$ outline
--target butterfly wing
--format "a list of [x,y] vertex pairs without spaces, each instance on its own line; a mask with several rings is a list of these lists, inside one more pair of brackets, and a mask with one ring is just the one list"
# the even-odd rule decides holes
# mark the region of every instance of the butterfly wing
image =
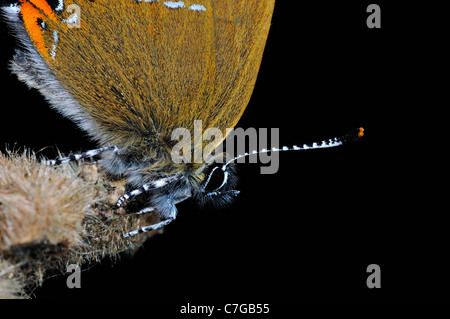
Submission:
[[[58,110],[78,122],[89,121],[89,125],[80,124],[103,143],[121,144],[133,141],[136,137],[157,136],[163,140],[170,140],[172,130],[177,127],[185,127],[192,131],[194,120],[202,119],[204,128],[217,127],[223,131],[236,125],[250,98],[254,86],[269,28],[275,0],[185,1],[154,1],[116,0],[76,1],[79,10],[64,11],[75,2],[66,0],[63,7],[60,0],[58,8],[52,8],[45,0],[21,0],[21,13],[24,27],[34,47],[50,69],[52,74],[78,105],[54,105]],[[48,88],[44,95],[53,94]],[[78,27],[73,25],[76,19],[79,23]],[[39,84],[45,87],[45,80]],[[56,83],[49,81],[49,86]]]

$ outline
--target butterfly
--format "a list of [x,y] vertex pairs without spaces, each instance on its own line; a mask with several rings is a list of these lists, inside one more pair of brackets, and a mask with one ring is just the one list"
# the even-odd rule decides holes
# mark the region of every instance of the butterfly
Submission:
[[[236,125],[248,103],[254,87],[269,29],[275,0],[185,1],[131,0],[61,0],[57,1],[35,0],[21,0],[16,4],[2,9],[21,47],[16,52],[10,64],[11,70],[23,81],[40,92],[54,109],[73,121],[99,144],[100,148],[64,159],[48,161],[49,164],[58,164],[71,160],[100,154],[102,168],[111,175],[126,178],[129,191],[122,197],[118,207],[130,198],[143,193],[150,194],[148,209],[157,211],[164,222],[141,231],[162,227],[177,216],[176,204],[190,197],[199,197],[227,202],[239,192],[233,190],[233,171],[228,164],[226,172],[214,169],[215,174],[222,173],[227,182],[214,192],[207,192],[204,182],[210,169],[208,163],[175,163],[170,156],[175,142],[171,134],[175,128],[182,127],[194,132],[194,120],[201,120],[205,129],[213,127],[225,132]],[[215,147],[224,140],[214,140]]]
[[[97,143],[101,148],[65,158],[47,161],[50,166],[99,154],[101,167],[110,175],[126,179],[128,191],[119,200],[117,207],[142,194],[147,196],[147,205],[141,211],[156,211],[161,217],[162,222],[125,234],[126,237],[165,226],[177,217],[176,204],[193,196],[200,201],[230,202],[239,192],[234,189],[236,180],[233,163],[239,156],[216,167],[209,161],[175,162],[171,153],[176,143],[172,134],[176,128],[185,128],[194,135],[194,122],[201,120],[203,129],[218,128],[224,136],[211,142],[201,141],[201,151],[207,147],[214,149],[223,142],[227,135],[227,128],[235,127],[249,102],[260,66],[276,0],[190,0],[180,1],[146,0],[20,0],[18,4],[3,7],[3,12],[21,47],[16,52],[10,64],[11,70],[19,79],[40,92],[55,110],[73,121]],[[336,146],[363,133],[361,129],[355,133],[314,145],[291,148],[300,149]],[[221,180],[216,187],[210,187],[215,176]]]

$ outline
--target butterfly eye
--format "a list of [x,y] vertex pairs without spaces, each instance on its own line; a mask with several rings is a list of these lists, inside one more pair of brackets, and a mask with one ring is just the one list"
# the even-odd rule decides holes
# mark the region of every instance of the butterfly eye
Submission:
[[217,166],[212,169],[207,178],[206,181],[203,186],[203,189],[205,193],[217,191],[224,187],[227,182],[229,174],[229,173],[224,166]]

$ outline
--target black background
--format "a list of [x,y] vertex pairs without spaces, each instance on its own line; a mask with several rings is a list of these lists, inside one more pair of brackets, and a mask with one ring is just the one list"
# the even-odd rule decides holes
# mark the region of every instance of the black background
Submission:
[[[439,161],[430,154],[431,142],[425,136],[434,120],[427,115],[438,87],[434,86],[430,92],[426,86],[434,79],[428,74],[435,57],[430,33],[426,32],[423,18],[440,9],[428,7],[412,12],[413,4],[376,0],[382,11],[382,29],[369,29],[366,25],[368,1],[324,1],[310,2],[277,1],[272,25],[256,86],[251,100],[238,126],[245,128],[280,128],[280,145],[301,144],[335,136],[360,126],[365,128],[366,136],[358,141],[335,149],[281,153],[279,172],[273,175],[260,175],[260,164],[239,164],[240,195],[232,206],[217,210],[198,208],[194,201],[178,204],[179,216],[162,234],[151,239],[133,256],[123,255],[116,264],[106,260],[99,265],[84,265],[81,280],[82,289],[67,289],[65,276],[52,277],[33,293],[36,298],[133,298],[177,300],[185,301],[196,299],[239,301],[285,300],[311,298],[448,298],[448,233],[445,221],[446,207],[437,205],[442,192],[436,186],[444,172],[438,169]],[[0,145],[28,146],[35,151],[48,146],[44,153],[52,158],[57,156],[55,145],[64,153],[97,147],[72,123],[51,110],[36,90],[30,90],[6,69],[16,44],[1,23],[2,48],[0,65],[2,88]],[[367,267],[370,263],[381,266],[381,289],[367,289]],[[433,157],[433,165],[421,159]]]

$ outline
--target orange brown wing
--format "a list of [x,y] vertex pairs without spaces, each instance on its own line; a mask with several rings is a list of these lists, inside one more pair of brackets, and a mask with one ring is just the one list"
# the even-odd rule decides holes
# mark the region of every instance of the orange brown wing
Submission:
[[[73,14],[64,10],[57,14],[45,0],[21,0],[21,13],[26,30],[35,47],[50,69],[54,77],[79,105],[76,112],[63,106],[54,106],[66,115],[78,114],[75,120],[83,125],[83,116],[94,124],[81,126],[97,139],[106,144],[113,144],[119,146],[136,143],[136,139],[146,139],[157,134],[159,139],[170,140],[172,129],[179,127],[185,127],[192,131],[194,120],[203,120],[203,128],[216,127],[223,131],[236,125],[249,101],[259,68],[269,28],[275,0],[218,0],[172,1],[98,0],[94,1],[78,0],[80,28],[68,27]],[[67,0],[63,2],[66,8],[76,2]]]

